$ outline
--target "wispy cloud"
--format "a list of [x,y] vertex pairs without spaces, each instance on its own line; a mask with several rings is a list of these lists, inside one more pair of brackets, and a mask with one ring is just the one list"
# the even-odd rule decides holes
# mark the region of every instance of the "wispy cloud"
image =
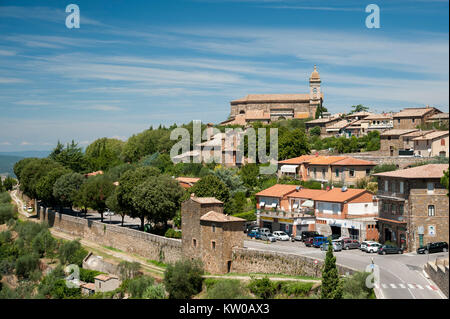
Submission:
[[24,79],[14,78],[10,78],[0,77],[0,84],[7,84],[20,83],[24,83],[28,81]]

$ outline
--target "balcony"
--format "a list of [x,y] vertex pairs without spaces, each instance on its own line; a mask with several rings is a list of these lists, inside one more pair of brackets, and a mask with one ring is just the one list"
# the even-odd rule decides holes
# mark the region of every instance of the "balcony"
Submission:
[[386,199],[400,201],[405,201],[405,200],[407,196],[403,193],[394,192],[381,190],[379,189],[376,196],[381,199],[385,198]]
[[274,210],[268,210],[264,209],[260,211],[260,216],[276,218],[295,218],[310,217],[314,217],[314,212],[312,211],[299,211],[299,210],[288,212],[290,211]]

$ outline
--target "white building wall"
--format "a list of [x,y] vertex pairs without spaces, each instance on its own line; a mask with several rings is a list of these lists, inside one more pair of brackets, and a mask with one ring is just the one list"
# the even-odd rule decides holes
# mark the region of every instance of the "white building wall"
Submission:
[[325,202],[318,202],[316,207],[317,209],[316,210],[318,213],[334,215],[341,215],[341,204],[337,203]]
[[377,215],[378,213],[378,207],[376,204],[375,206],[373,202],[370,202],[366,203],[349,203],[348,206],[348,215]]

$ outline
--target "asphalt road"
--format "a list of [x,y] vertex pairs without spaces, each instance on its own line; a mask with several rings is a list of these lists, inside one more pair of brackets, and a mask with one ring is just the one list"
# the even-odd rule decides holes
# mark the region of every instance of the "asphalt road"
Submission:
[[[441,253],[426,255],[418,255],[415,253],[410,253],[398,255],[386,255],[370,254],[363,252],[358,249],[353,249],[347,251],[335,252],[337,263],[346,266],[359,270],[366,270],[366,267],[372,263],[372,258],[375,265],[379,267],[380,271],[380,281],[378,284],[378,289],[386,299],[437,299],[446,298],[434,283],[428,280],[423,274],[423,266],[428,260],[432,261],[438,258],[448,258],[448,253]],[[257,249],[301,255],[324,260],[326,252],[316,248],[304,246],[302,242],[278,242],[267,244],[258,240],[246,240],[243,245],[250,249]]]

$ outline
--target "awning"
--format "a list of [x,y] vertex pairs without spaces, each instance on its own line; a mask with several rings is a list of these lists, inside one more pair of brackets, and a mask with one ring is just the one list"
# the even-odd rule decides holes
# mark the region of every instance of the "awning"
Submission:
[[311,208],[314,207],[314,202],[311,200],[307,200],[300,206],[303,207],[307,207]]
[[281,168],[281,172],[286,173],[296,173],[298,165],[282,165]]
[[298,208],[298,203],[294,203],[293,206],[294,209]]

